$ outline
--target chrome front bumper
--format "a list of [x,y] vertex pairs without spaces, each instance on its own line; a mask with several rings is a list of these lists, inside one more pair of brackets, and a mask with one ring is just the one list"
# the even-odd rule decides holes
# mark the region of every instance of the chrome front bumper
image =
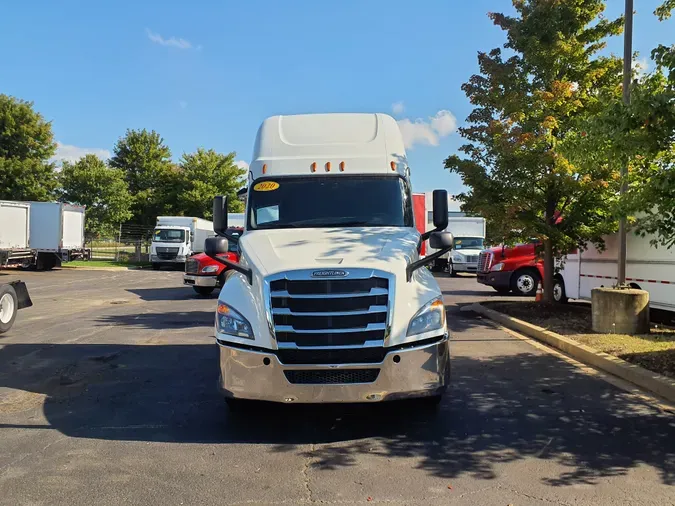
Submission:
[[184,284],[189,286],[212,287],[217,287],[217,276],[192,275],[184,274]]
[[478,269],[478,264],[476,263],[471,264],[469,263],[454,263],[453,261],[453,269],[457,272],[469,272],[476,273]]
[[[219,388],[226,397],[261,400],[286,403],[344,403],[375,402],[436,395],[444,391],[449,381],[450,365],[447,335],[442,341],[414,348],[400,349],[387,353],[382,362],[373,364],[327,364],[291,365],[282,364],[273,352],[243,350],[220,343],[220,369]],[[380,369],[377,378],[372,383],[323,384],[293,384],[287,378],[284,371],[332,371],[350,369]]]

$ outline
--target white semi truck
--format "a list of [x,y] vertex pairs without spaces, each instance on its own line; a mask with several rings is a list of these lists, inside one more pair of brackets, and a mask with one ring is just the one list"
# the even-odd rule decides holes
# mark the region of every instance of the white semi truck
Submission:
[[[424,266],[436,259],[434,254],[420,260],[419,251],[423,241],[429,238],[440,256],[452,248],[452,235],[444,231],[448,220],[447,193],[441,189],[434,194],[434,230],[421,235],[416,229],[413,212],[410,175],[401,134],[394,119],[384,114],[321,114],[271,117],[264,121],[258,132],[249,173],[245,230],[240,237],[228,237],[227,197],[217,197],[214,202],[214,228],[218,236],[206,241],[206,254],[231,268],[218,298],[215,334],[220,351],[220,389],[232,407],[242,398],[290,403],[373,402],[419,397],[437,405],[449,381],[450,365],[446,318],[442,293],[432,274]],[[240,263],[217,258],[228,250],[228,240],[239,241]]]
[[197,253],[204,252],[204,245],[207,238],[215,235],[212,222],[196,217],[174,216],[158,216],[151,245],[150,259],[153,269],[158,270],[164,265],[169,266],[183,265],[189,257]]

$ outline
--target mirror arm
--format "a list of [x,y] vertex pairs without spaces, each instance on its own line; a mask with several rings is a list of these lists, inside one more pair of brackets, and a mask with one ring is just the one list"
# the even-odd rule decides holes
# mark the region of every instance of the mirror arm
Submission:
[[431,234],[435,232],[440,232],[444,230],[445,229],[436,228],[434,229],[426,232],[422,234],[421,234],[417,247],[418,252],[420,252],[422,243],[430,238]]
[[212,259],[242,274],[246,277],[249,284],[252,285],[252,270],[239,264],[240,263],[230,262],[230,261],[220,257],[206,253],[207,256]]
[[220,237],[224,237],[233,242],[237,244],[239,243],[240,236],[235,236],[226,232],[221,234],[221,233],[216,232],[216,235]]
[[407,281],[410,282],[412,278],[412,273],[416,270],[445,254],[452,250],[452,246],[439,250],[431,255],[429,255],[422,259],[416,261],[409,264],[406,268]]

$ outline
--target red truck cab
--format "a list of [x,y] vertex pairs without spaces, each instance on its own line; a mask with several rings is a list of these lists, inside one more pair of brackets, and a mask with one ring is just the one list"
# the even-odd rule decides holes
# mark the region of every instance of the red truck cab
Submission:
[[[220,288],[224,282],[226,272],[228,268],[224,265],[208,256],[204,253],[199,253],[190,257],[185,264],[184,285],[192,286],[193,290],[200,295],[206,296],[211,294],[215,288]],[[229,242],[229,252],[218,256],[232,262],[239,262],[239,251],[237,243]],[[240,236],[243,232],[243,228],[233,227],[227,230],[231,235]]]
[[533,242],[525,244],[519,244],[513,247],[499,246],[482,251],[479,256],[477,282],[493,287],[497,292],[505,294],[511,292],[524,296],[535,296],[538,284],[543,278],[543,261],[536,258],[536,248],[538,243]]

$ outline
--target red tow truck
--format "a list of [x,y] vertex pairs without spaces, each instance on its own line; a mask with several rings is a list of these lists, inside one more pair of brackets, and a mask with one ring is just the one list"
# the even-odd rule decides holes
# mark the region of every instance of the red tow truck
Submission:
[[[502,245],[482,251],[479,256],[477,278],[478,282],[491,287],[501,294],[507,294],[511,292],[523,296],[535,296],[538,284],[544,277],[544,266],[543,259],[538,258],[536,250],[540,242],[534,241],[529,243],[520,244],[510,247]],[[557,272],[554,276],[554,301],[559,302],[565,302],[565,293],[561,275]]]
[[[215,288],[220,288],[224,281],[227,268],[226,266],[214,260],[203,253],[192,255],[185,263],[184,285],[192,286],[193,290],[200,295],[207,296],[211,294]],[[229,252],[218,256],[235,263],[239,261],[239,252],[237,243],[229,242]],[[227,232],[235,236],[240,236],[243,232],[243,228],[237,227],[230,227]]]

